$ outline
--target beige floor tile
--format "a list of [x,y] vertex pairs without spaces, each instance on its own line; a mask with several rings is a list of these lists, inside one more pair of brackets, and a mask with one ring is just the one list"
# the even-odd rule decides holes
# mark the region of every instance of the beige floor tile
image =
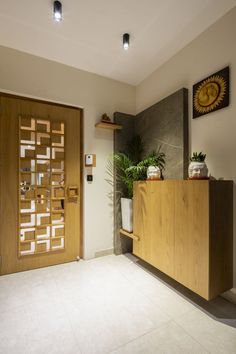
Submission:
[[122,345],[139,336],[169,321],[168,316],[153,305],[148,299],[144,298],[142,294],[135,294],[131,300],[129,296],[126,300],[119,301],[119,298],[106,297],[103,299],[98,298],[93,300],[86,300],[75,303],[67,303],[66,307],[72,328],[77,339],[80,347],[83,353],[106,353],[117,347]]
[[176,322],[180,325],[195,339],[199,342],[210,352],[216,354],[220,353],[225,354],[236,354],[236,328],[224,324],[212,318],[205,314],[201,311],[196,309],[177,319]]
[[113,255],[91,260],[76,262],[0,277],[0,354],[39,354],[43,353],[52,354],[105,354],[117,349],[117,353],[145,353],[166,353],[171,354],[180,353],[199,354],[207,352],[236,354],[236,329],[219,323],[198,310],[195,306],[179,295],[162,281],[136,264],[133,259],[123,255],[119,256]]
[[162,282],[135,264],[133,263],[127,267],[127,271],[124,275],[137,289],[148,297],[154,304],[160,308],[165,312],[173,319],[185,313],[194,309],[193,305],[180,296],[174,291],[169,288]]
[[203,347],[192,338],[179,326],[174,322],[172,322],[144,335],[122,347],[117,350],[113,351],[112,354],[173,354],[204,354],[208,353]]

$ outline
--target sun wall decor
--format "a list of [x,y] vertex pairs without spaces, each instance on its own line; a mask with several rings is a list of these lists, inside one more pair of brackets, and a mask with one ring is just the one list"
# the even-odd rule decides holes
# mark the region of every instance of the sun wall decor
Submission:
[[208,113],[218,110],[225,107],[229,105],[229,65],[223,69],[197,83],[193,87],[193,118],[197,118]]

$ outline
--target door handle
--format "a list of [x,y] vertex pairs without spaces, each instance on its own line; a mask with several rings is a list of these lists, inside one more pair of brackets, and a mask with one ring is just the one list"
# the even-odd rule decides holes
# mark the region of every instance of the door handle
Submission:
[[78,186],[68,186],[67,189],[67,193],[68,201],[71,202],[77,202],[79,197],[79,190]]

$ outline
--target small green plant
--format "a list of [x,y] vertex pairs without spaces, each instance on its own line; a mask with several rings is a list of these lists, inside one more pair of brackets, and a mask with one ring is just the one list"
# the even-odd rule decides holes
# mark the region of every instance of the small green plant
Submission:
[[141,180],[145,180],[147,177],[147,170],[149,166],[155,166],[159,167],[161,171],[164,169],[165,163],[165,154],[162,152],[160,152],[160,146],[157,151],[153,151],[145,158],[139,162],[135,165],[131,166],[127,169],[127,174],[135,181]]
[[197,153],[198,152],[193,152],[192,157],[190,157],[190,161],[193,162],[204,162],[206,157],[206,154],[201,153],[203,152]]

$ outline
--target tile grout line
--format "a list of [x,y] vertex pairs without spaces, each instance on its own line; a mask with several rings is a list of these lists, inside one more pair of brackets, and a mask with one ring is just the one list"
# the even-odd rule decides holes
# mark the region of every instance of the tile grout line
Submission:
[[[172,319],[168,313],[157,304],[147,295],[141,290],[140,290],[134,282],[126,277],[124,274],[122,274],[124,278],[128,281],[132,283],[133,287],[143,296],[149,301],[158,309],[164,314],[170,318],[170,320]],[[191,302],[190,304],[195,308],[187,310],[181,315],[184,315],[190,311],[192,311],[196,308],[195,307]],[[165,284],[163,284],[164,286],[165,288]],[[168,290],[170,290],[169,287]],[[172,294],[175,295],[175,293]],[[184,301],[186,301],[185,299]]]
[[[212,352],[210,351],[201,343],[190,334],[183,326],[174,320],[175,324],[179,326],[183,331],[197,343],[205,350],[206,350],[206,352],[210,354]],[[179,317],[185,316],[185,314],[180,316]],[[194,312],[194,310],[191,311]]]
[[107,354],[112,354],[113,352],[118,350],[122,348],[128,344],[129,344],[136,341],[137,340],[153,332],[157,329],[159,329],[166,326],[173,321],[171,320],[169,320],[169,321],[164,324],[163,324],[159,326],[155,326],[155,327],[151,329],[139,336],[125,343],[120,346],[119,346],[113,350],[106,353]]

